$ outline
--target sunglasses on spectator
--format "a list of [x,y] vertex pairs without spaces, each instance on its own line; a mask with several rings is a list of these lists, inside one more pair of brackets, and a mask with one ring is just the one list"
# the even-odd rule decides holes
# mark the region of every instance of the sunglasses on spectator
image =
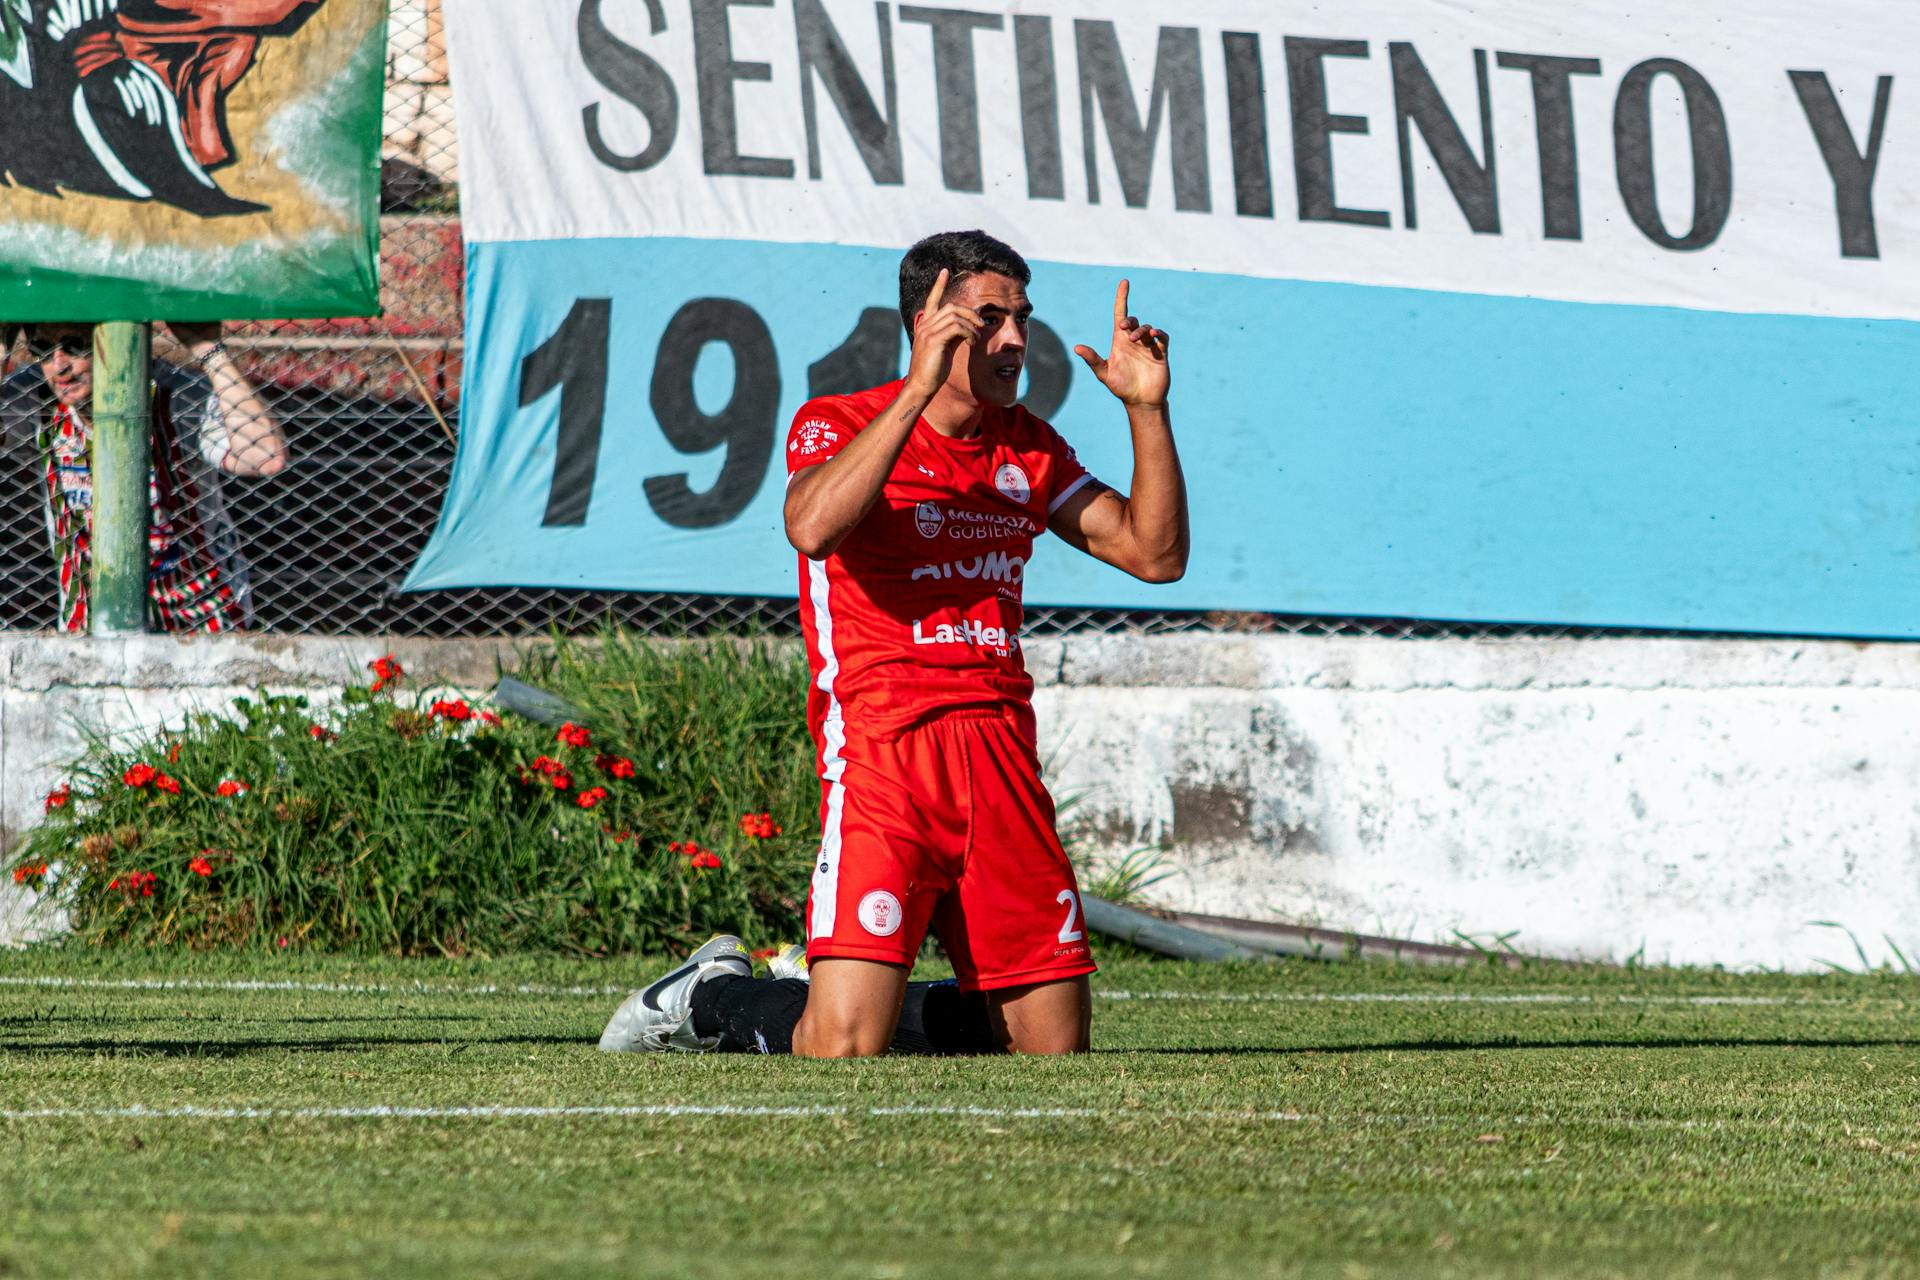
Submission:
[[89,333],[53,335],[28,334],[27,344],[31,357],[37,362],[50,359],[56,351],[71,357],[92,357],[92,339]]

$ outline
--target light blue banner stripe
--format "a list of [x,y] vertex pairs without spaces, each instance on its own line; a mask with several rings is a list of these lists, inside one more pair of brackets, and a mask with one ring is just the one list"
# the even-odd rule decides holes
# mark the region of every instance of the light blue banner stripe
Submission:
[[[1194,556],[1188,577],[1173,586],[1147,587],[1046,539],[1027,578],[1028,602],[1893,637],[1920,635],[1920,327],[1910,323],[1723,314],[1146,271],[1132,273],[1135,312],[1174,333],[1174,414],[1194,508]],[[670,318],[695,297],[735,298],[766,320],[777,355],[779,390],[774,453],[808,388],[808,368],[844,343],[864,308],[895,305],[898,253],[847,247],[661,239],[473,244],[469,248],[468,350],[462,435],[446,511],[408,587],[527,585],[794,596],[798,583],[779,523],[785,467],[776,455],[738,518],[713,528],[677,529],[661,521],[644,492],[646,478],[684,472],[696,493],[712,486],[723,458],[677,452],[649,407],[658,349]],[[589,516],[581,527],[546,527],[561,396],[519,407],[522,360],[556,332],[578,298],[611,298],[605,425]],[[1031,293],[1039,315],[1065,339],[1105,347],[1117,270],[1037,263]],[[1096,473],[1124,490],[1131,463],[1124,416],[1078,362],[1056,423]],[[718,412],[732,385],[731,361],[717,344],[703,354],[692,383],[701,410]]]

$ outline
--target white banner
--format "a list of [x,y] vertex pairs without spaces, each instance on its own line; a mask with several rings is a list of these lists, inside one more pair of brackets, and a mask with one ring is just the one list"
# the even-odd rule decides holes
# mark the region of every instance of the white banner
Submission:
[[1138,313],[1175,335],[1175,413],[1193,505],[1193,563],[1179,584],[1146,586],[1079,555],[1039,552],[1026,577],[1029,602],[1873,636],[1920,635],[1920,503],[1912,422],[1920,375],[1920,128],[1904,73],[1920,56],[1920,7],[1853,0],[1634,5],[1621,0],[1356,0],[1341,4],[1050,0],[968,9],[850,0],[461,0],[449,7],[469,269],[461,445],[441,522],[409,581],[416,589],[509,584],[774,596],[796,589],[781,520],[784,431],[802,403],[898,377],[906,351],[896,284],[900,249],[933,232],[981,226],[1027,256],[1035,309],[1022,396],[1109,482],[1126,484],[1133,458],[1111,398],[1068,353],[1106,333],[1116,279],[1127,276]]
[[1581,301],[1854,317],[1920,318],[1920,137],[1899,79],[1920,57],[1920,7],[1869,0],[1707,0],[1682,6],[1548,0],[1362,0],[1337,6],[1191,0],[1174,11],[1137,0],[1029,0],[1016,6],[962,9],[842,0],[460,0],[451,31],[466,175],[465,230],[471,241],[664,236],[904,247],[933,227],[983,226],[1038,259]]

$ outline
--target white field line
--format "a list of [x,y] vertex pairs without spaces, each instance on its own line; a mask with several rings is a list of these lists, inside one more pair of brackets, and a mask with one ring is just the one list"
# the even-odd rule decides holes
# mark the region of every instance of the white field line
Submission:
[[[1899,997],[1866,996],[1849,998],[1828,997],[1679,995],[1665,996],[1600,995],[1559,992],[1488,993],[1427,992],[1362,992],[1358,993],[1137,991],[1095,988],[1094,998],[1112,1001],[1153,1001],[1210,1003],[1343,1004],[1578,1005],[1724,1006],[1745,1007],[1841,1006]],[[476,984],[368,983],[280,980],[237,980],[137,978],[117,979],[52,976],[0,975],[0,987],[91,990],[268,992],[475,997],[537,996],[597,999],[628,994],[633,988],[621,985]]]
[[0,976],[0,987],[153,991],[297,992],[336,994],[490,996],[528,995],[597,998],[627,995],[633,987],[614,985],[592,986],[561,986],[540,984],[476,985],[413,983],[391,984],[280,980],[143,979],[108,979],[59,976]]
[[1119,1001],[1204,1001],[1234,1003],[1345,1003],[1520,1005],[1656,1005],[1760,1007],[1840,1005],[1857,1002],[1831,997],[1754,997],[1691,995],[1657,996],[1608,995],[1546,992],[1520,993],[1307,993],[1283,992],[1225,993],[1135,992],[1122,990],[1095,990],[1095,997]]
[[92,1108],[47,1108],[0,1111],[0,1121],[87,1119],[210,1119],[214,1120],[291,1119],[351,1120],[374,1119],[545,1119],[578,1117],[643,1118],[741,1118],[758,1119],[940,1117],[1014,1120],[1021,1119],[1117,1120],[1129,1115],[1190,1120],[1239,1120],[1263,1122],[1300,1122],[1310,1117],[1287,1111],[1237,1111],[1147,1112],[1086,1108],[1013,1108],[910,1104],[859,1108],[840,1105],[759,1106],[731,1104],[638,1104],[630,1105],[530,1106],[502,1105],[434,1106],[385,1105],[346,1107],[203,1106]]
[[[0,1110],[0,1123],[63,1121],[195,1121],[407,1121],[597,1119],[737,1119],[766,1120],[941,1118],[990,1121],[1068,1120],[1110,1124],[1138,1119],[1157,1122],[1370,1127],[1461,1128],[1493,1132],[1503,1127],[1562,1129],[1578,1126],[1642,1130],[1737,1131],[1784,1134],[1804,1131],[1859,1139],[1876,1134],[1893,1142],[1913,1139],[1912,1128],[1870,1129],[1835,1121],[1737,1117],[1694,1120],[1652,1116],[1402,1113],[1311,1114],[1292,1110],[1196,1110],[1090,1107],[1017,1108],[939,1104],[908,1104],[860,1107],[826,1104],[780,1106],[673,1104],[537,1106],[490,1104],[432,1106],[395,1104],[345,1107],[208,1106],[59,1107]],[[1503,1138],[1502,1133],[1490,1132],[1482,1140]]]

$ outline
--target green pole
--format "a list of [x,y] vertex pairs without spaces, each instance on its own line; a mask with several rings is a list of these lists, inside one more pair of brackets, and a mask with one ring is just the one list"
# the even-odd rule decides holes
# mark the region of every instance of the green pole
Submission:
[[89,597],[90,631],[95,636],[135,634],[145,629],[149,569],[150,385],[151,331],[146,323],[114,322],[96,326],[93,337],[91,471],[93,487]]

